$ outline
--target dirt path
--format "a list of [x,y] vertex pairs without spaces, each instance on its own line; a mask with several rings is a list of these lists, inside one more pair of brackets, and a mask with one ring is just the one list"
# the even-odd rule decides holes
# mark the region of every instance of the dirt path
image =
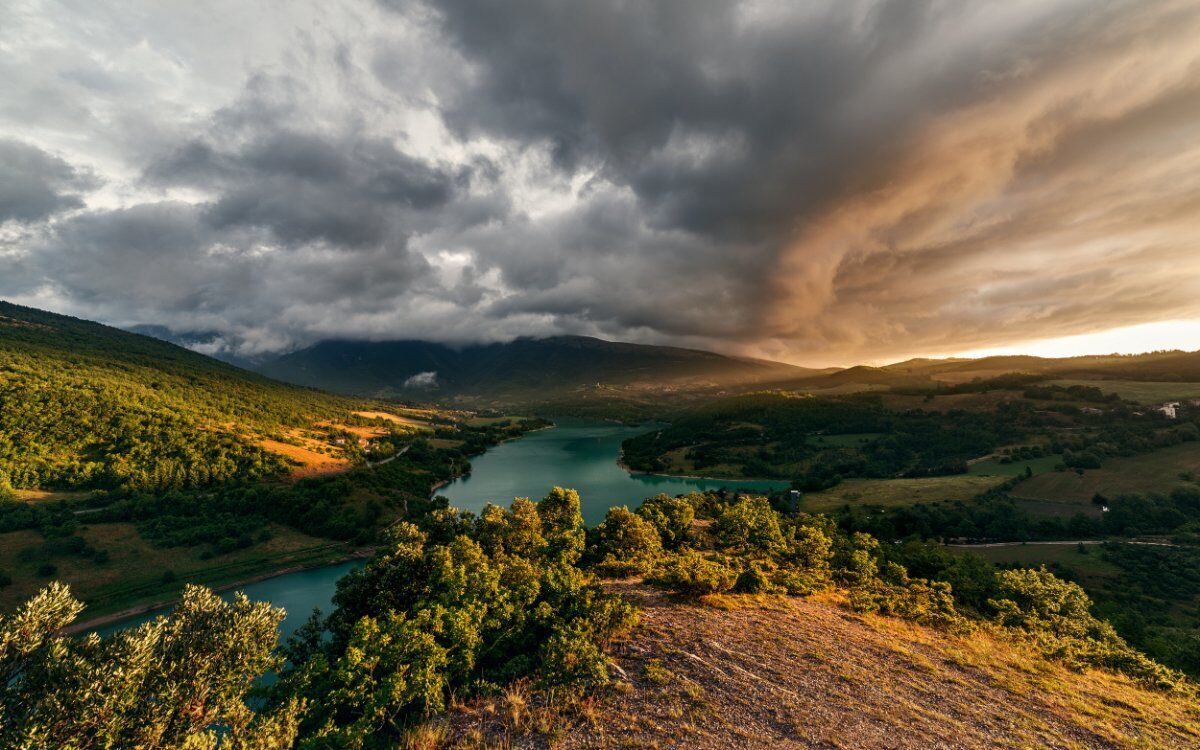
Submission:
[[1003,542],[968,544],[949,544],[944,546],[962,549],[1010,547],[1017,546],[1050,546],[1073,545],[1099,545],[1109,542],[1124,544],[1150,546],[1177,547],[1182,546],[1175,543],[1128,540],[1075,540],[1071,541],[1037,541],[1015,542]]
[[392,455],[377,462],[367,462],[367,467],[372,468],[380,466],[391,462],[407,452],[411,446],[406,444],[405,446]]

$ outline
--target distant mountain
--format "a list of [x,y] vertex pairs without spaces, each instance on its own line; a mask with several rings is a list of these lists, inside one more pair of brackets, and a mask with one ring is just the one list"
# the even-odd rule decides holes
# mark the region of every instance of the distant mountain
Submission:
[[347,394],[437,399],[453,396],[467,396],[514,401],[547,401],[581,389],[615,387],[632,391],[683,388],[717,388],[772,383],[828,373],[771,361],[722,355],[701,350],[611,342],[579,335],[544,338],[520,338],[510,342],[456,348],[426,341],[326,341],[261,364],[257,371],[280,380]]
[[177,345],[244,369],[252,369],[270,357],[248,357],[240,355],[229,349],[223,336],[218,331],[177,331],[165,326],[154,324],[137,324],[124,329],[134,333],[151,337]]

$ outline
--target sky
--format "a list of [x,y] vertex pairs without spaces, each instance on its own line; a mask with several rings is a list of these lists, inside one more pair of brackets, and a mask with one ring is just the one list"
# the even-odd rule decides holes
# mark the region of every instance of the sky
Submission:
[[209,335],[208,348],[248,356],[290,350],[327,338],[429,339],[453,344],[561,334],[690,346],[819,366],[934,356],[1022,351],[1051,355],[1200,347],[1200,4],[1192,0],[841,0],[813,1],[298,0],[155,2],[6,0],[0,31],[0,298],[121,326],[148,324]]

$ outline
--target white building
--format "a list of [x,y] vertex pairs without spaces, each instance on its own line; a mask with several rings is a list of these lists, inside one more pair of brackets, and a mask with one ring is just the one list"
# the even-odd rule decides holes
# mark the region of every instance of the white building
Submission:
[[1167,418],[1172,419],[1177,418],[1177,409],[1181,404],[1178,402],[1168,402],[1156,407],[1157,410],[1164,414]]

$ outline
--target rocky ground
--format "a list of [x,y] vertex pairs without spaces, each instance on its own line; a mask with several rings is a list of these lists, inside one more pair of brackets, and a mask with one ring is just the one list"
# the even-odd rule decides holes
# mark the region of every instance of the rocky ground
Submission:
[[641,607],[641,625],[628,639],[614,647],[617,681],[613,689],[588,699],[545,706],[537,695],[517,687],[497,698],[456,707],[449,724],[438,728],[439,744],[464,747],[645,748],[913,748],[1200,748],[1200,704],[1143,689],[1125,678],[1098,671],[1076,673],[1032,655],[1018,645],[983,634],[961,637],[888,618],[857,615],[842,607],[836,594],[808,599],[728,597],[705,605],[683,603],[640,583],[612,584]]

